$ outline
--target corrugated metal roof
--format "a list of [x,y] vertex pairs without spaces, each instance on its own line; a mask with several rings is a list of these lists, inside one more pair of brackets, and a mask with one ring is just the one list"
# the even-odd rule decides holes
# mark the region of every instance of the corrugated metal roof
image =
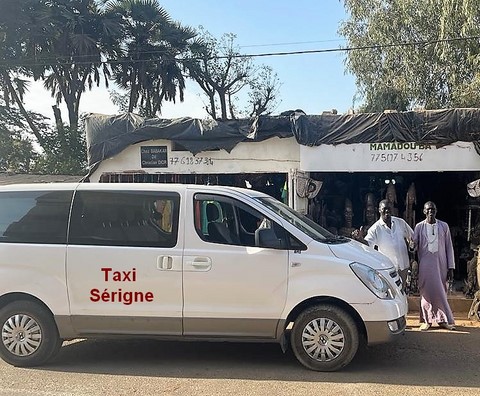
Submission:
[[77,182],[81,180],[84,176],[74,175],[48,175],[26,174],[4,173],[0,173],[0,185],[16,184],[31,183],[52,183],[73,182]]

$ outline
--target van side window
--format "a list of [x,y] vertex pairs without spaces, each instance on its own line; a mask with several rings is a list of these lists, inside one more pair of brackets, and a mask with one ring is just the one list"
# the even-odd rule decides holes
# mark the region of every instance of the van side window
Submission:
[[0,242],[13,243],[66,244],[68,219],[73,191],[18,191],[16,192],[0,192]]
[[286,248],[287,243],[285,235],[285,231],[282,227],[266,217],[256,210],[241,202],[227,197],[207,194],[196,194],[194,198],[194,210],[195,226],[197,233],[201,239],[207,242],[243,246],[259,246],[255,236],[258,228],[272,228],[282,235],[279,235],[279,239],[283,239]]
[[177,193],[155,192],[145,192],[127,191],[123,192],[101,191],[79,191],[75,194],[73,207],[69,238],[69,244],[90,245],[158,247],[174,247],[177,243],[180,197]]

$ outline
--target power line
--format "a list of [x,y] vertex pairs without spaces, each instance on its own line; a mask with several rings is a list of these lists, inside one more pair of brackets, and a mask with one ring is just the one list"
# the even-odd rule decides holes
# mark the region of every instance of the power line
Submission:
[[[447,39],[429,40],[387,44],[376,44],[353,47],[320,49],[312,50],[291,51],[245,54],[222,55],[208,58],[206,60],[236,58],[248,58],[297,55],[305,55],[326,53],[359,51],[375,49],[415,46],[425,46],[442,43],[446,43],[476,40],[480,39],[480,36],[469,36],[465,37],[459,37]],[[113,64],[118,64],[148,62],[156,62],[161,58],[144,60],[138,59],[113,59],[99,60],[95,62],[78,60],[76,61],[61,61],[60,58],[52,58],[53,63],[46,59],[32,62],[18,63],[0,62],[0,67],[16,66],[17,67],[26,67],[58,65],[58,66],[79,65],[89,65],[96,62],[98,65]],[[153,51],[149,52],[140,52],[139,55],[161,55],[167,53],[166,51]],[[177,61],[194,60],[200,60],[205,58],[194,58],[178,58]],[[91,57],[91,55],[85,55],[82,57]],[[76,58],[82,58],[81,55]]]
[[[349,52],[363,50],[410,46],[424,46],[441,43],[467,41],[476,39],[480,39],[480,36],[469,36],[467,37],[462,37],[447,39],[442,39],[427,41],[419,41],[388,44],[378,44],[354,47],[338,48],[325,49],[282,52],[277,52],[243,55],[234,55],[231,57],[255,57],[278,56],[293,55],[314,54],[318,53],[341,52]],[[217,58],[228,58],[226,56]]]
[[328,40],[323,40],[307,41],[295,42],[277,43],[263,44],[241,45],[238,47],[243,48],[264,47],[278,46],[289,45],[295,45],[312,44],[325,43],[330,42],[334,42],[345,41],[345,39],[330,39]]

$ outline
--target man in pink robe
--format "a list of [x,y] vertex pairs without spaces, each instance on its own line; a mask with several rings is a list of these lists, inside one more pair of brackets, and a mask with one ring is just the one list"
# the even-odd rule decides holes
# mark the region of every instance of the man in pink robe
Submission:
[[428,330],[435,321],[439,326],[454,331],[454,317],[447,298],[447,282],[453,280],[453,274],[455,267],[453,245],[448,224],[436,218],[437,209],[435,203],[430,201],[425,203],[423,212],[427,218],[415,226],[414,235],[414,242],[418,254],[419,266],[418,285],[421,299],[420,322],[420,330]]

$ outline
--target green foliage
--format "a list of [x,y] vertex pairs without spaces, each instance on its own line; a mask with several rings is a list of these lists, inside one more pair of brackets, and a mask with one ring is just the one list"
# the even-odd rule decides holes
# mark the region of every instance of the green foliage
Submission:
[[276,73],[275,73],[271,67],[267,66],[261,66],[256,76],[251,79],[250,84],[249,100],[250,108],[250,116],[268,115],[271,114],[273,108],[277,107],[279,91],[281,85]]
[[63,100],[67,107],[70,127],[74,128],[78,125],[80,100],[84,90],[100,85],[102,78],[107,86],[111,73],[109,64],[102,62],[103,58],[111,56],[115,57],[120,53],[118,41],[122,33],[118,15],[102,13],[98,0],[58,0],[54,2],[46,0],[40,0],[43,7],[41,11],[44,20],[47,24],[46,33],[43,38],[28,37],[28,40],[33,40],[37,48],[36,58],[45,68],[35,75],[44,81],[45,86],[56,100],[57,104]]
[[73,128],[65,125],[61,133],[57,130],[49,129],[44,135],[44,151],[38,158],[32,170],[34,173],[47,174],[56,174],[83,175],[87,173],[87,162],[85,136],[83,124],[78,128]]
[[[110,98],[112,102],[118,109],[120,113],[124,113],[128,112],[129,104],[129,94],[124,92],[120,92],[116,90],[110,90],[109,93]],[[139,114],[142,115],[140,110]]]
[[[28,128],[19,111],[9,106],[5,106],[0,100],[0,172],[11,171],[18,173],[25,173],[30,171],[38,157],[34,150],[31,139],[23,132],[25,128]],[[42,116],[33,114],[32,115],[41,126]]]
[[[223,119],[234,118],[244,114],[253,115],[268,114],[276,102],[280,84],[276,74],[268,66],[255,66],[252,57],[244,56],[240,53],[240,49],[236,42],[236,35],[229,33],[224,34],[221,38],[217,39],[204,29],[200,29],[201,32],[197,47],[191,53],[185,64],[191,78],[197,82],[208,98],[209,103],[206,107],[208,114],[215,119],[219,118]],[[243,90],[248,90],[250,108],[244,111],[238,109],[236,105],[238,93]]]
[[119,0],[108,2],[104,15],[120,15],[123,34],[121,38],[123,53],[121,62],[113,64],[113,75],[116,83],[122,88],[129,92],[128,107],[129,112],[136,110],[148,117],[155,117],[161,110],[162,102],[166,100],[175,102],[178,93],[180,101],[184,100],[185,79],[182,72],[182,65],[179,58],[188,50],[196,34],[194,30],[173,21],[165,10],[155,0]]
[[[20,170],[53,173],[82,174],[85,170],[86,162],[84,133],[79,123],[79,107],[83,92],[100,84],[103,76],[106,86],[112,75],[111,63],[103,60],[108,59],[119,59],[113,68],[117,81],[130,90],[131,112],[138,104],[145,115],[152,116],[159,110],[163,100],[175,100],[178,91],[183,101],[184,79],[177,56],[182,53],[195,32],[174,22],[155,0],[125,0],[113,1],[85,0],[2,0],[2,12],[0,16],[0,89],[3,93],[4,102],[12,107],[15,114],[14,121],[20,123],[25,119],[29,125],[23,125],[23,131],[31,130],[41,148],[36,147],[41,154],[36,154],[30,150],[32,161],[18,161]],[[58,104],[63,101],[67,105],[69,126],[63,125],[60,112],[55,113],[57,129],[38,127],[37,123],[23,107],[23,95],[26,85],[21,76],[32,77],[43,82]],[[28,140],[23,141],[26,132],[15,135],[11,128],[5,128],[2,136],[3,150],[14,150],[14,145],[24,144],[17,154],[28,152]],[[11,167],[9,153],[2,153],[3,167]]]
[[[213,118],[217,118],[217,112],[221,113],[219,118],[228,119],[228,107],[230,118],[235,118],[235,110],[233,99],[238,92],[248,85],[249,81],[249,76],[253,73],[254,67],[252,59],[248,57],[239,57],[240,53],[238,45],[235,45],[236,35],[229,33],[225,34],[218,40],[211,35],[206,31],[202,31],[202,39],[205,44],[204,50],[197,62],[190,64],[190,74],[199,85],[208,88],[203,91],[209,94],[211,104],[208,112]],[[214,101],[218,98],[218,103]]]
[[19,133],[13,133],[1,125],[0,128],[0,172],[4,172],[9,171],[17,173],[27,173],[31,170],[32,164],[35,160],[36,156],[33,150],[31,142],[27,139],[22,137]]
[[[113,80],[128,93],[128,97],[113,93],[114,100],[128,111],[137,111],[147,117],[157,116],[164,101],[184,100],[186,70],[206,91],[211,87],[210,114],[215,118],[218,99],[222,117],[227,119],[227,109],[233,119],[238,112],[235,105],[235,95],[246,86],[250,86],[251,115],[269,112],[278,92],[278,79],[271,69],[264,67],[255,67],[249,57],[239,57],[234,34],[224,35],[220,41],[206,35],[202,38],[197,37],[197,31],[173,21],[157,0],[3,0],[0,16],[0,152],[0,170],[62,174],[84,174],[86,166],[85,134],[79,116],[80,101],[85,90]],[[68,125],[64,125],[58,106],[55,112],[56,130],[48,125],[43,117],[24,109],[23,97],[28,87],[28,80],[32,78],[43,82],[58,104],[64,101],[68,112]]]
[[35,162],[37,155],[33,152],[32,145],[30,141],[16,134],[12,135],[9,131],[6,131],[2,128],[0,128],[0,172],[28,173],[31,169],[34,162]]
[[347,52],[346,69],[355,75],[360,95],[366,102],[364,108],[379,111],[390,108],[401,110],[417,107],[429,109],[449,107],[471,107],[480,105],[478,67],[480,48],[478,37],[480,33],[480,2],[471,0],[344,0],[346,10],[349,14],[349,18],[341,24],[339,31],[347,40],[347,48],[361,48]]
[[36,113],[28,112],[29,116],[34,123],[41,135],[44,146],[40,148],[36,143],[33,135],[27,132],[30,128],[19,110],[11,106],[5,106],[4,102],[0,99],[0,172],[11,171],[17,173],[62,174],[82,175],[86,173],[86,149],[83,126],[77,131],[70,127],[65,126],[62,133],[53,129],[47,122],[45,117]]
[[389,110],[404,111],[408,110],[410,104],[408,100],[403,95],[403,93],[393,88],[388,87],[378,91],[373,92],[368,90],[366,93],[365,103],[357,110],[360,112],[367,112],[369,113],[382,112],[385,110]]

